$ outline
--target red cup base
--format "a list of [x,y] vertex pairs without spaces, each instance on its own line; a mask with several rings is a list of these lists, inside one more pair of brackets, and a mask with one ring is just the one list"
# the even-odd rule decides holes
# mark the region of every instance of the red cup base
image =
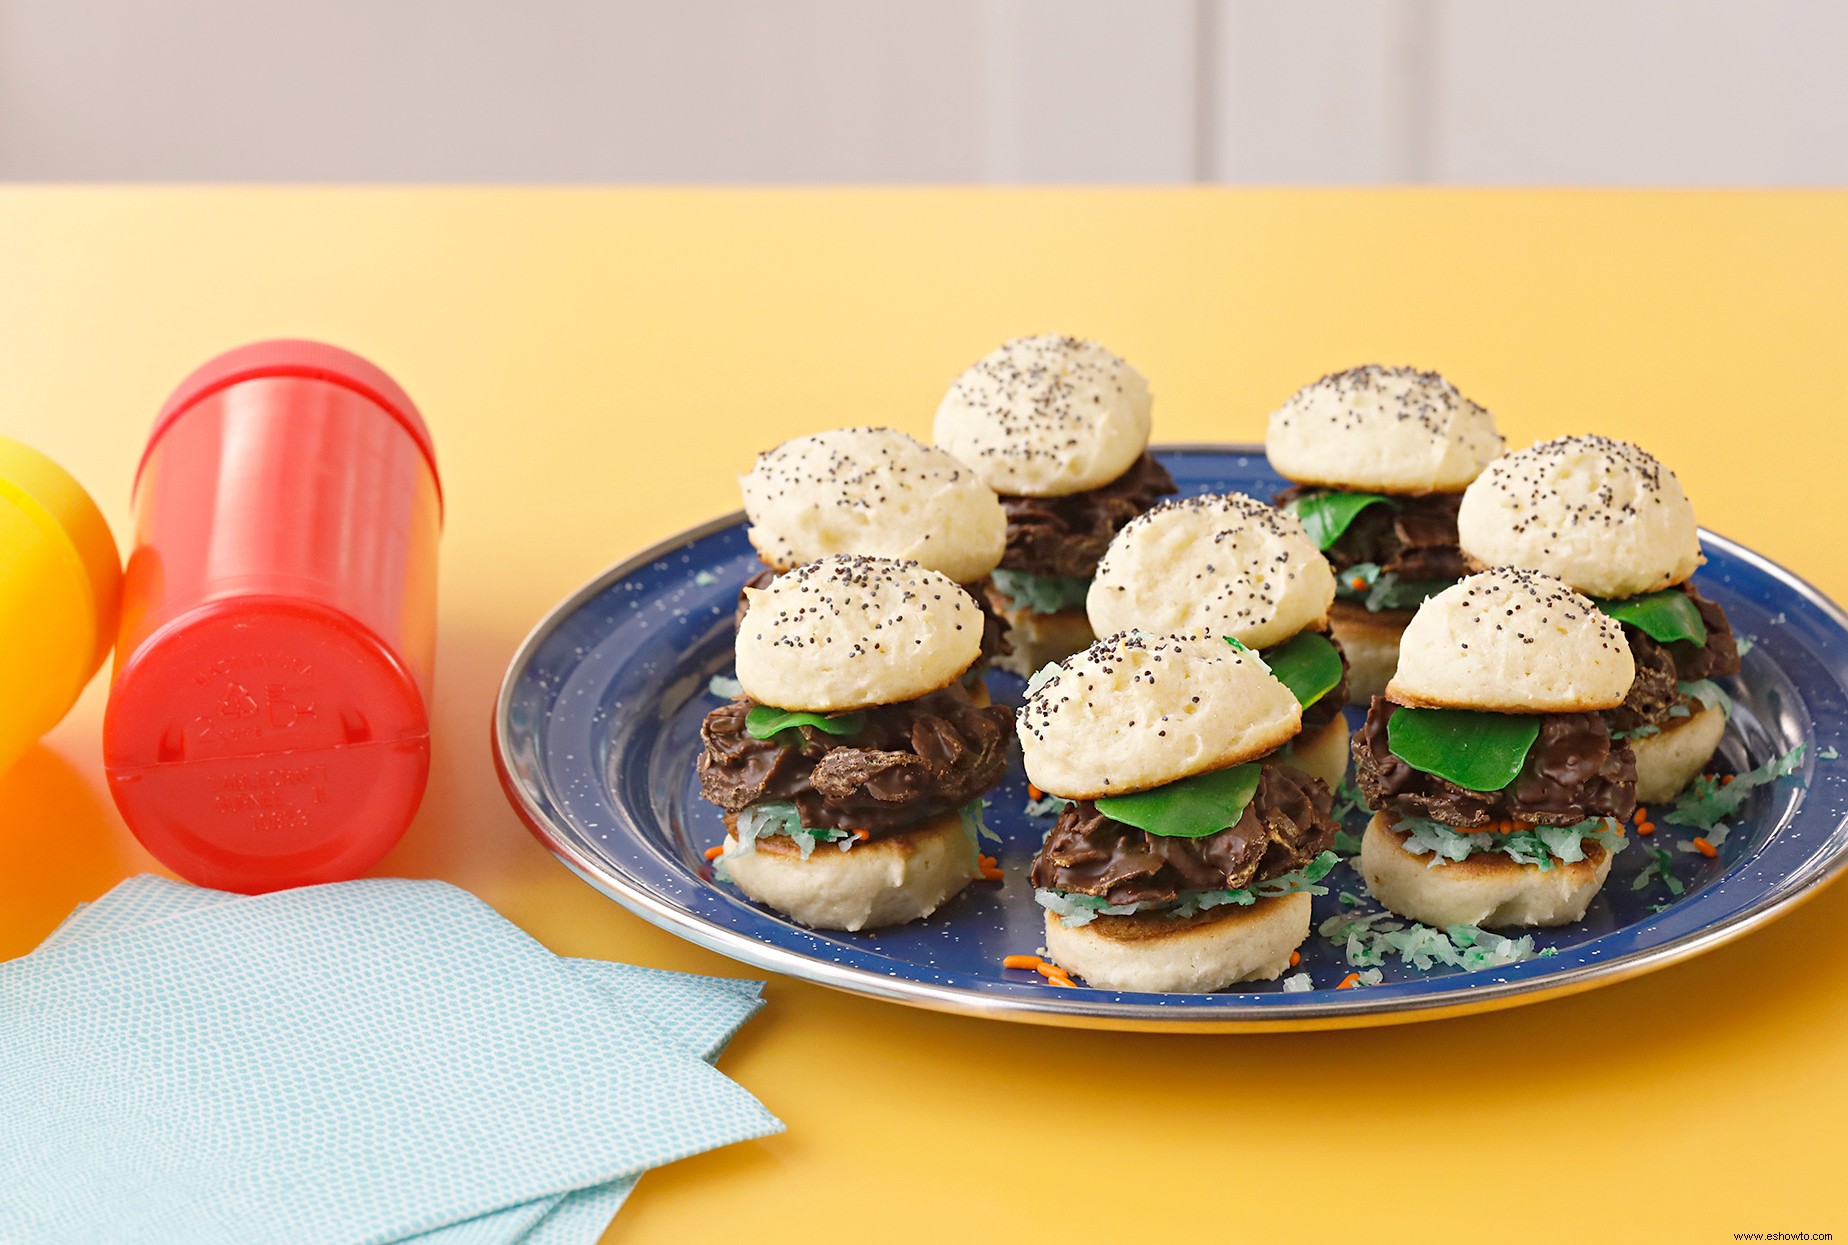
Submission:
[[291,598],[239,597],[212,603],[179,618],[148,640],[118,674],[105,721],[105,764],[111,791],[132,832],[163,863],[198,885],[250,893],[352,878],[374,863],[400,839],[421,799],[429,770],[428,716],[414,679],[377,637],[342,614]]

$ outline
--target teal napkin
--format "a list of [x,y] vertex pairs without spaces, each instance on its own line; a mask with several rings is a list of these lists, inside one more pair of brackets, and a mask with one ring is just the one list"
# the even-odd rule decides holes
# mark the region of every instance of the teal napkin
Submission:
[[[569,959],[560,961],[599,985],[611,1002],[638,1023],[650,1024],[665,1037],[709,1061],[715,1060],[740,1026],[761,1008],[761,982],[682,974],[596,960]],[[564,1195],[546,1197],[409,1238],[421,1245],[494,1245],[512,1241],[524,1245],[594,1245],[603,1235],[638,1178],[630,1177]],[[81,904],[41,945],[46,947],[67,939],[96,937],[215,904],[244,899],[242,895],[205,889],[144,874],[121,884],[93,904]]]
[[433,1245],[518,1241],[547,1245],[595,1241],[647,1166],[781,1128],[757,1102],[706,1064],[760,1004],[756,984],[556,958],[471,896],[441,883],[377,880],[242,898],[142,877],[77,912],[30,957],[0,966],[0,1167],[0,1240],[387,1241],[411,1238]]

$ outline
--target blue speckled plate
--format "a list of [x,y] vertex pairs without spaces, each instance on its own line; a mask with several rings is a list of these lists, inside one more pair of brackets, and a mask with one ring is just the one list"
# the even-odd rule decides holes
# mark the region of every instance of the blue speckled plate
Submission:
[[[1000,834],[1005,883],[975,883],[926,921],[868,934],[817,933],[782,918],[714,879],[702,852],[724,837],[719,811],[699,799],[694,769],[700,719],[719,703],[706,689],[712,675],[730,672],[733,609],[739,585],[759,566],[736,514],[675,538],[616,567],[557,607],[530,635],[509,666],[497,707],[494,747],[507,796],[533,832],[580,877],[650,922],[747,964],[853,992],[943,1010],[1014,1020],[1108,1028],[1211,1031],[1329,1027],[1401,1022],[1528,1002],[1622,979],[1707,950],[1784,913],[1839,873],[1848,857],[1848,770],[1831,758],[1848,747],[1848,615],[1805,582],[1748,550],[1707,533],[1700,588],[1726,608],[1738,633],[1756,639],[1731,690],[1739,703],[1721,749],[1724,767],[1738,771],[1809,742],[1797,773],[1755,793],[1716,860],[1675,852],[1675,865],[1688,890],[1673,902],[1659,881],[1632,888],[1646,855],[1634,846],[1619,855],[1611,878],[1581,924],[1536,936],[1551,955],[1476,973],[1389,963],[1379,986],[1333,990],[1350,969],[1339,946],[1312,934],[1302,962],[1317,989],[1291,994],[1270,982],[1212,995],[1155,995],[1049,988],[1034,974],[1001,968],[1004,955],[1034,952],[1044,931],[1025,871],[1049,822],[1031,817],[1017,759],[991,801],[988,822]],[[1247,446],[1158,449],[1184,494],[1233,489],[1264,497],[1282,486],[1259,452]],[[1340,891],[1366,895],[1358,877],[1343,864],[1316,905],[1317,921],[1344,909]],[[1022,685],[1009,675],[989,677],[997,699],[1017,704]],[[1693,834],[1667,824],[1657,812],[1660,828],[1649,842],[1670,847]]]

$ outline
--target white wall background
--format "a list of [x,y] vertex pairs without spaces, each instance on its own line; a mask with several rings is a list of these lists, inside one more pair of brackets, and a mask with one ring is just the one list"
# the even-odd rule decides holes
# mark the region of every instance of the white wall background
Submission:
[[1848,5],[1837,0],[519,0],[162,0],[0,0],[0,178],[15,180],[284,180],[498,182],[1110,182],[1848,185]]

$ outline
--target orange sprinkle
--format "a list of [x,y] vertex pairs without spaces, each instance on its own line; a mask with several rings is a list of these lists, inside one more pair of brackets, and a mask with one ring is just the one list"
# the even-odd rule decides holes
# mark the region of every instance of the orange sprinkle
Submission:
[[1637,833],[1642,836],[1647,836],[1653,834],[1656,829],[1655,823],[1648,821],[1643,821],[1636,826]]
[[979,876],[983,881],[1003,881],[1005,876],[999,868],[991,866],[985,866],[980,869]]
[[1355,988],[1359,983],[1359,977],[1358,973],[1350,973],[1343,978],[1336,988],[1340,989]]
[[1038,969],[1042,962],[1038,955],[1009,955],[1003,959],[1003,967],[1007,969],[1028,970]]
[[1064,988],[1076,988],[1076,983],[1068,977],[1056,977],[1049,979],[1049,985]]
[[1705,838],[1698,836],[1692,840],[1695,847],[1704,857],[1713,858],[1717,856],[1717,850],[1712,843]]
[[849,831],[855,839],[862,842],[867,841],[870,837],[869,831],[862,829],[853,829]]
[[1060,965],[1041,959],[1032,967],[1041,975],[1050,979],[1057,977],[1069,979],[1069,975]]
[[1639,826],[1649,821],[1648,810],[1643,806],[1639,805],[1635,808],[1634,815],[1634,820]]
[[1365,579],[1361,577],[1356,577],[1350,580],[1350,587],[1356,591],[1366,589],[1367,583]]
[[1481,833],[1504,834],[1514,833],[1521,828],[1520,823],[1507,819],[1489,821],[1476,827],[1456,827],[1460,833]]
[[1300,953],[1296,951],[1292,951],[1290,956],[1289,963],[1291,967],[1296,967],[1300,965],[1301,959]]
[[1729,774],[1724,776],[1719,780],[1722,787],[1728,785],[1734,780],[1734,775]]
[[1034,800],[1042,799],[1044,795],[1043,791],[1035,785],[1029,783],[1027,788],[1030,798]]
[[705,850],[704,854],[704,858],[709,861],[714,860],[723,854],[724,850],[723,845],[716,845]]

